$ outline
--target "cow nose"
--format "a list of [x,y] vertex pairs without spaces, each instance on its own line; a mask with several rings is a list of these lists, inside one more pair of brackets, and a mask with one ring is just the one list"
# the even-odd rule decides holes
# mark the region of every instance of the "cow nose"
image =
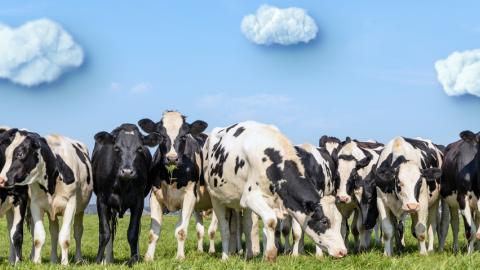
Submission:
[[0,178],[0,186],[3,187],[4,187],[6,180],[5,178]]
[[348,203],[348,198],[344,196],[337,196],[339,202]]
[[347,250],[343,249],[339,251],[337,255],[337,258],[342,258],[346,256],[347,254]]
[[131,169],[121,169],[121,173],[123,177],[133,177],[134,173],[135,172]]
[[167,156],[167,160],[169,164],[177,164],[178,162],[178,156],[173,156],[174,155],[170,156]]
[[412,211],[418,211],[419,209],[419,205],[415,203],[410,203],[406,205],[407,210]]

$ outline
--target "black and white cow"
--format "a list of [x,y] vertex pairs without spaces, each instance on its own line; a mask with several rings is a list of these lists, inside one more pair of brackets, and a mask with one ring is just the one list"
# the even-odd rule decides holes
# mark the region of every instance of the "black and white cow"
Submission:
[[[15,186],[9,189],[4,188],[0,188],[0,217],[3,217],[6,213],[9,234],[10,248],[9,263],[16,263],[22,261],[23,228],[26,210],[28,202],[28,186]],[[2,140],[3,136],[1,136],[11,128],[3,126],[4,127],[0,127],[0,171],[2,170],[6,162],[5,151],[12,141],[10,136],[6,136],[6,140]]]
[[[317,148],[308,142],[294,147],[300,160],[305,169],[305,172],[308,177],[321,197],[330,196],[334,193],[335,189],[333,178],[336,172],[336,166],[328,151],[324,148]],[[277,229],[275,233],[276,239],[276,247],[282,249],[280,234],[280,229],[285,241],[285,252],[291,252],[294,257],[298,256],[302,249],[304,244],[304,235],[300,224],[289,216],[288,216],[281,222],[281,226],[277,225]],[[291,229],[293,227],[293,246],[290,248],[290,241],[289,237]],[[317,245],[316,250],[317,257],[323,256],[322,250]],[[324,205],[326,205],[329,199],[325,199]],[[338,211],[335,207],[333,211]],[[334,197],[331,201],[335,201]]]
[[94,138],[96,142],[92,157],[94,190],[97,197],[97,206],[99,221],[99,247],[96,261],[98,265],[103,262],[105,248],[108,247],[104,263],[113,263],[113,245],[117,212],[122,219],[126,211],[130,208],[131,216],[127,236],[131,251],[130,267],[136,263],[141,257],[138,245],[141,226],[141,218],[144,206],[144,199],[148,194],[151,188],[149,181],[148,174],[152,159],[149,148],[158,145],[160,141],[160,136],[153,134],[146,136],[142,135],[136,125],[130,124],[124,124],[109,133],[105,132],[97,133]]
[[[394,231],[393,221],[395,217],[401,221],[406,213],[410,213],[412,220],[411,232],[418,240],[421,255],[433,252],[434,236],[436,231],[439,202],[441,168],[443,155],[440,149],[429,140],[418,138],[412,139],[404,138],[399,136],[388,143],[381,154],[377,164],[377,175],[376,179],[377,191],[377,206],[381,216],[385,247],[384,255],[393,255],[393,249],[392,238]],[[426,237],[426,230],[429,237],[428,251],[425,243]]]
[[[277,255],[274,232],[277,224],[277,219],[285,219],[289,214],[297,221],[308,236],[322,249],[327,251],[331,255],[338,258],[344,257],[347,251],[339,233],[335,229],[336,218],[335,213],[327,202],[321,202],[321,197],[306,172],[304,166],[299,158],[293,145],[276,127],[250,121],[236,124],[225,128],[215,128],[210,135],[208,140],[204,147],[207,162],[205,175],[207,184],[212,200],[213,207],[219,221],[219,227],[222,239],[222,260],[228,259],[229,231],[228,221],[225,217],[225,207],[243,210],[244,214],[253,212],[261,217],[265,225],[263,232],[264,259],[268,262],[275,262]],[[246,241],[250,240],[249,235],[253,224],[246,219]],[[251,243],[246,242],[247,252],[251,247]]]
[[[57,237],[62,251],[61,264],[68,265],[68,250],[70,243],[70,235],[72,222],[75,218],[74,235],[76,242],[76,251],[73,261],[77,262],[81,260],[81,239],[83,231],[83,218],[84,210],[88,204],[93,190],[92,171],[87,149],[84,144],[66,137],[52,134],[40,138],[37,134],[21,130],[12,129],[3,134],[2,141],[7,140],[12,141],[5,151],[6,157],[6,163],[0,174],[0,187],[11,188],[15,186],[29,186],[31,193],[31,201],[30,208],[34,225],[34,262],[38,264],[41,260],[41,250],[45,241],[45,234],[43,218],[46,211],[51,221],[56,221],[56,215],[64,216],[60,233],[52,235],[52,242],[56,243]],[[51,259],[56,257],[56,245],[54,250],[53,246]],[[58,231],[58,225],[54,230]]]
[[[203,217],[197,210],[207,210],[212,208],[210,196],[205,186],[203,174],[203,157],[202,148],[208,135],[202,132],[208,127],[206,122],[198,120],[190,124],[185,121],[185,117],[177,111],[166,111],[159,122],[155,123],[149,119],[140,120],[138,124],[145,132],[158,134],[162,139],[160,144],[154,155],[153,163],[150,172],[153,186],[150,199],[151,215],[151,224],[148,250],[145,257],[145,261],[151,261],[154,257],[156,244],[161,231],[163,209],[166,205],[171,213],[182,209],[181,214],[175,229],[175,236],[178,242],[177,259],[185,259],[184,246],[190,217],[193,212],[197,223],[198,251],[203,251],[203,238],[204,234]],[[215,214],[208,232],[210,239],[210,253],[215,253],[214,242],[216,231],[216,218]],[[168,171],[167,166],[177,166],[172,172]]]
[[344,145],[338,138],[334,137],[329,137],[325,135],[321,137],[319,141],[319,147],[326,149],[331,156],[333,157],[338,156],[338,153]]
[[[376,198],[375,175],[372,171],[376,168],[375,165],[379,157],[379,153],[383,150],[383,144],[370,142],[360,142],[356,140],[351,141],[348,136],[343,147],[339,152],[337,163],[338,164],[336,184],[336,195],[337,207],[342,214],[343,218],[342,234],[347,246],[348,244],[348,226],[347,221],[354,210],[355,212],[351,230],[354,237],[354,252],[361,251],[366,251],[369,245],[372,231],[377,222],[378,213],[376,205]],[[376,232],[378,242],[378,233]]]
[[[480,161],[478,155],[480,148],[480,132],[475,134],[470,131],[465,131],[459,134],[462,139],[447,146],[442,167],[443,174],[441,178],[441,183],[440,194],[442,198],[442,217],[441,230],[439,242],[439,250],[443,249],[448,231],[449,222],[448,215],[443,215],[450,210],[454,242],[454,248],[459,251],[458,240],[459,224],[458,209],[460,209],[464,220],[465,234],[469,242],[468,253],[473,253],[474,235],[480,240],[480,227],[478,223],[480,214],[479,210],[480,186],[480,175],[479,171]],[[475,223],[471,212],[475,212],[477,222]]]

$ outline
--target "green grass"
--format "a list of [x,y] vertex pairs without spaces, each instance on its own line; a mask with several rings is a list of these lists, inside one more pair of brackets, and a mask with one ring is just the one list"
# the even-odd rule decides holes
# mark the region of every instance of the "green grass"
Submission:
[[[383,257],[383,244],[378,244],[371,247],[368,253],[357,255],[349,255],[342,259],[337,259],[327,256],[319,260],[314,257],[315,247],[312,241],[306,237],[306,253],[296,258],[286,255],[279,255],[276,264],[264,263],[261,256],[245,262],[243,255],[230,256],[228,262],[221,262],[221,241],[218,233],[215,244],[217,252],[214,256],[196,251],[197,240],[194,219],[191,219],[185,249],[186,261],[175,260],[177,245],[173,232],[179,216],[166,216],[164,219],[162,233],[158,242],[155,260],[151,263],[140,262],[135,265],[134,269],[318,269],[322,268],[331,269],[469,269],[480,268],[480,253],[476,252],[471,255],[466,255],[466,240],[463,234],[463,223],[459,236],[459,244],[462,249],[459,253],[452,252],[452,235],[450,229],[445,251],[427,256],[421,256],[417,250],[417,241],[410,233],[411,219],[407,218],[406,235],[406,249],[400,252],[396,251],[394,257]],[[129,218],[120,219],[114,246],[115,263],[105,267],[94,264],[98,247],[98,217],[94,215],[86,215],[84,219],[84,233],[82,241],[82,253],[87,265],[70,265],[64,269],[74,268],[89,269],[109,269],[128,268],[128,262],[130,258],[130,252],[126,234]],[[32,237],[25,227],[25,239],[23,247],[23,262],[15,267],[8,264],[9,245],[5,217],[0,222],[0,269],[50,269],[65,268],[58,264],[53,264],[49,262],[51,244],[48,229],[48,222],[45,218],[47,238],[42,251],[42,264],[36,265],[28,259],[32,242]],[[145,254],[148,243],[148,234],[150,223],[149,217],[143,217],[140,244],[141,254]],[[69,259],[73,259],[75,248],[73,232],[69,252]],[[205,234],[204,243],[204,250],[208,251],[208,239]],[[212,218],[207,218],[205,224],[207,228]],[[353,247],[353,239],[350,233],[350,247]],[[437,247],[438,241],[434,242]],[[371,243],[375,241],[374,236]],[[58,250],[60,258],[60,248]]]

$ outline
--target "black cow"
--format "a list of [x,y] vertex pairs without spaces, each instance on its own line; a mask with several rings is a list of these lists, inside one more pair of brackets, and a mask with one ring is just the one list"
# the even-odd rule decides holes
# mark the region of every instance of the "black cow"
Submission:
[[[25,217],[26,210],[28,202],[28,186],[16,186],[10,189],[0,188],[0,216],[3,217],[6,213],[10,243],[10,248],[9,263],[16,263],[22,261],[23,228],[23,224]],[[1,136],[11,128],[5,127],[0,127],[0,172],[3,168],[6,161],[5,151],[12,141],[14,139],[9,136]]]
[[460,209],[464,220],[465,230],[465,234],[469,243],[468,253],[473,253],[474,233],[480,239],[478,224],[475,224],[472,212],[475,211],[477,217],[479,216],[478,203],[480,196],[480,175],[478,170],[480,163],[478,156],[480,149],[480,132],[475,134],[470,131],[465,131],[459,134],[462,139],[447,146],[442,167],[443,174],[441,180],[440,194],[442,198],[442,208],[441,235],[439,243],[439,250],[443,249],[448,230],[448,212],[452,213],[451,219],[454,241],[454,248],[459,251],[458,240],[459,225],[458,210]]
[[159,135],[153,134],[146,136],[142,135],[136,125],[130,124],[124,124],[109,133],[103,131],[95,135],[95,146],[92,157],[93,169],[94,192],[97,196],[97,205],[99,220],[99,247],[97,257],[97,264],[102,263],[105,249],[107,245],[106,263],[113,262],[113,245],[117,212],[122,219],[126,211],[130,208],[131,216],[127,235],[131,251],[130,268],[134,265],[141,256],[138,245],[141,218],[144,206],[144,200],[151,188],[148,177],[148,171],[151,165],[152,157],[148,148],[157,146],[161,139]]

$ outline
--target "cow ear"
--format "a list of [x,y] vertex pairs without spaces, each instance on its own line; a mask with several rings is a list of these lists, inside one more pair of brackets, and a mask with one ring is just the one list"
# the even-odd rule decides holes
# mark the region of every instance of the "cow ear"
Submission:
[[114,144],[114,138],[110,133],[104,132],[98,132],[94,137],[95,141],[100,144],[103,145]]
[[41,138],[32,138],[33,140],[33,146],[36,150],[41,149],[42,145],[41,140],[40,142]]
[[156,133],[152,133],[143,138],[143,144],[148,146],[150,147],[154,147],[161,143],[163,137]]
[[430,168],[428,169],[421,169],[422,176],[426,178],[427,181],[434,181],[439,178],[440,178],[442,174],[442,170],[438,168]]
[[476,142],[476,137],[474,133],[470,131],[464,131],[460,133],[460,137],[463,138],[461,139],[468,143],[473,144]]
[[351,138],[350,137],[346,137],[346,139],[344,143],[344,145],[351,143]]
[[321,137],[319,141],[319,147],[325,147],[328,137],[325,135]]
[[365,167],[370,163],[373,158],[373,157],[374,156],[370,155],[356,162],[356,170],[358,170]]
[[14,128],[6,131],[0,134],[0,144],[10,144],[13,140],[14,135],[15,135],[18,130],[19,129]]
[[476,142],[479,143],[480,143],[480,132],[476,134]]
[[398,173],[398,169],[396,168],[391,168],[381,167],[377,169],[377,175],[382,179],[385,181],[394,181],[397,173]]
[[208,126],[209,125],[205,122],[200,120],[198,120],[189,125],[190,126],[190,130],[189,133],[194,137],[195,137],[202,133]]
[[138,124],[143,131],[150,134],[156,132],[156,125],[152,120],[148,119],[143,119],[139,121]]
[[333,149],[331,156],[334,163],[337,169],[338,169],[338,151],[335,147],[335,149]]

